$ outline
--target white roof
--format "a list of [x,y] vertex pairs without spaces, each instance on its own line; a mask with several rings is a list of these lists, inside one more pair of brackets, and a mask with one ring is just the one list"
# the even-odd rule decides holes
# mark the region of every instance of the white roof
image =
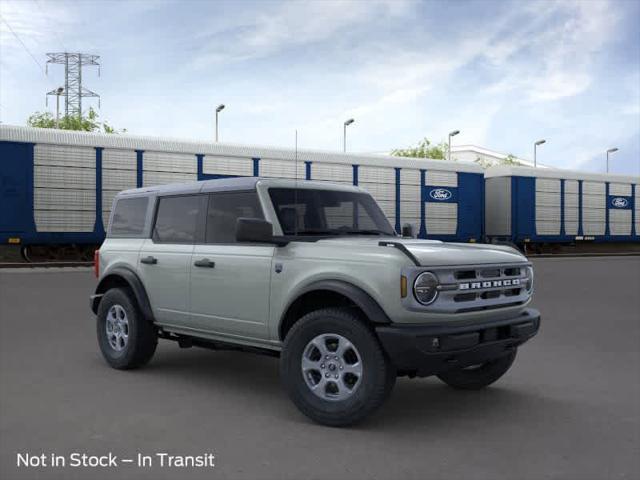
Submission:
[[470,151],[483,154],[488,156],[492,156],[499,159],[507,158],[508,154],[503,153],[483,147],[470,144],[465,145],[452,145],[451,150],[452,153],[463,151]]
[[[468,144],[466,145],[456,145],[451,147],[451,154],[468,152],[485,155],[486,156],[492,157],[498,160],[504,160],[510,155],[507,154],[476,145]],[[533,161],[527,160],[513,155],[513,158],[524,166],[533,166]],[[537,168],[553,168],[546,165],[544,165],[538,162]]]
[[[249,145],[207,142],[160,137],[140,136],[117,134],[109,134],[38,128],[7,125],[0,125],[0,141],[99,147],[132,150],[141,150],[251,158],[268,158],[294,160],[296,156],[295,149]],[[297,156],[298,161],[311,161],[347,164],[364,164],[368,166],[393,167],[447,171],[456,171],[482,174],[483,170],[479,165],[450,161],[399,157],[384,155],[345,153],[316,150],[298,149]]]
[[234,178],[225,178],[188,182],[164,184],[124,190],[118,193],[118,196],[143,195],[156,194],[201,192],[206,193],[213,192],[247,190],[255,189],[257,184],[278,188],[316,189],[367,193],[367,191],[357,186],[331,182],[321,181],[313,181],[278,178],[256,177],[236,177]]
[[485,178],[515,176],[522,176],[542,178],[564,179],[577,180],[602,181],[625,183],[640,183],[640,176],[623,175],[600,173],[588,173],[584,172],[550,168],[542,169],[528,167],[512,166],[495,166],[488,168],[485,172]]

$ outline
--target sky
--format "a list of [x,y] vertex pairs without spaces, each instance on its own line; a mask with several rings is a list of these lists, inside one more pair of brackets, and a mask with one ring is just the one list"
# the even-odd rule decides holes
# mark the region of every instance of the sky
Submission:
[[220,141],[293,147],[296,128],[299,147],[341,151],[344,119],[356,119],[348,129],[348,151],[384,152],[413,145],[425,137],[436,142],[446,140],[448,131],[461,130],[453,144],[473,144],[531,160],[534,140],[547,139],[538,150],[538,162],[551,166],[602,173],[608,147],[620,148],[611,157],[611,173],[640,175],[640,0],[527,1],[293,1],[112,1],[0,0],[0,122],[22,126],[31,112],[55,109],[53,98],[45,108],[45,94],[63,83],[63,66],[51,64],[45,76],[46,52],[72,51],[100,55],[101,76],[94,67],[83,70],[83,85],[101,95],[100,118],[133,134],[212,140],[214,135],[214,107],[223,102],[227,107],[220,115]]

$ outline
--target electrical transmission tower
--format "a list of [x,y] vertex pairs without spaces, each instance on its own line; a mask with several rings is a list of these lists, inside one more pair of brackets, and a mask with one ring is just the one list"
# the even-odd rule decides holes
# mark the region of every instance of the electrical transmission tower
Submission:
[[46,63],[47,72],[48,74],[48,63],[65,65],[65,83],[63,92],[61,94],[59,89],[55,89],[47,93],[47,95],[65,96],[65,115],[81,118],[82,114],[82,98],[87,97],[101,98],[98,94],[82,86],[82,66],[98,66],[98,74],[100,74],[100,69],[99,56],[79,53],[64,53],[46,53],[49,58]]

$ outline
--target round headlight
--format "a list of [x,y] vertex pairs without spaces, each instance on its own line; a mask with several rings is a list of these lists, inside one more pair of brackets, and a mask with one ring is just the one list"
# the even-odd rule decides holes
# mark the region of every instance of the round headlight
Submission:
[[439,283],[436,275],[430,272],[424,272],[417,277],[414,283],[414,295],[417,301],[424,305],[428,305],[434,302],[438,293],[437,287]]
[[533,292],[533,288],[534,278],[533,268],[529,266],[530,267],[526,267],[526,289],[528,293],[532,293]]

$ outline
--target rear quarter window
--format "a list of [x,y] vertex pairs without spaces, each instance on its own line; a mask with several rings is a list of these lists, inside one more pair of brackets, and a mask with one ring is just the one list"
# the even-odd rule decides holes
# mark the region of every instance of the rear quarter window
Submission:
[[147,211],[149,201],[149,197],[138,197],[134,198],[124,198],[117,200],[111,221],[109,237],[136,237],[142,235],[144,230]]

